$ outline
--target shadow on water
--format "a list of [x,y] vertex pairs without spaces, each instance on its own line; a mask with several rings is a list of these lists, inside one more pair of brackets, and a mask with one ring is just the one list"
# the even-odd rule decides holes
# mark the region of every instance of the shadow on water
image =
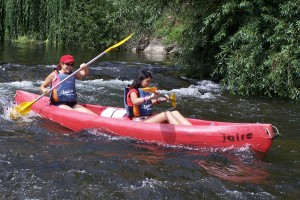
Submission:
[[267,181],[269,174],[267,171],[266,163],[261,162],[260,160],[252,159],[246,158],[248,159],[241,159],[238,154],[236,155],[230,155],[230,153],[221,153],[219,154],[212,154],[208,156],[206,160],[198,161],[198,163],[202,168],[206,170],[207,173],[224,180],[233,182],[242,183],[251,183],[258,184],[267,183]]
[[49,132],[59,134],[74,134],[74,131],[71,130],[63,126],[59,125],[59,124],[46,119],[40,119],[39,123],[37,124],[40,126],[48,130]]
[[[192,150],[191,148],[187,150],[183,147],[179,149],[176,147],[172,147],[161,145],[159,146],[152,144],[153,145],[140,143],[134,146],[138,147],[142,152],[145,152],[140,155],[131,155],[140,160],[142,160],[150,164],[156,164],[163,163],[165,159],[170,159],[174,154],[182,159],[186,158],[191,162],[193,162],[200,166],[198,169],[202,176],[206,176],[208,174],[226,181],[234,182],[239,183],[243,183],[264,184],[268,182],[267,180],[269,175],[268,170],[268,164],[261,161],[256,155],[248,149],[238,150],[228,150],[204,149]],[[184,163],[183,159],[181,163]],[[178,167],[182,168],[183,166]]]

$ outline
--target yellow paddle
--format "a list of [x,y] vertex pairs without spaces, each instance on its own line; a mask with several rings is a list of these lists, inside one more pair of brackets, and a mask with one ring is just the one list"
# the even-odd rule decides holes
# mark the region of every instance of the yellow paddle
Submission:
[[171,104],[175,109],[176,107],[177,104],[176,103],[176,94],[174,93],[172,93],[169,98]]
[[[168,99],[170,102],[172,106],[172,107],[176,108],[176,94],[174,93],[172,93]],[[157,92],[157,88],[155,87],[144,87],[146,88],[141,88],[143,91],[148,92],[154,93]],[[165,96],[164,94],[163,96]]]
[[[42,98],[45,94],[43,94],[34,100],[30,102],[24,102],[16,106],[16,107],[12,109],[10,113],[10,117],[13,119],[16,119],[22,115],[27,115],[31,110],[32,105],[37,101]],[[107,53],[113,49],[121,45],[131,38],[134,33],[133,33],[121,41],[114,45],[110,47],[100,54],[87,63],[85,64],[88,65],[89,65]],[[76,74],[76,73],[82,69],[79,68],[60,82],[56,84],[56,85],[49,89],[49,92],[53,90],[53,89],[67,80],[72,76]]]
[[148,92],[154,93],[157,92],[158,88],[157,90],[157,87],[144,87],[146,88],[141,88],[143,91]]

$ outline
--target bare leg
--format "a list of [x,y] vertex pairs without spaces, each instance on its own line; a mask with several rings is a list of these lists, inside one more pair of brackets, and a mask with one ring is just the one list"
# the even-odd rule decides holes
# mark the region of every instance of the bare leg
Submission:
[[163,112],[156,115],[148,119],[144,120],[144,122],[153,123],[161,123],[166,121],[170,124],[179,124],[179,123],[176,119],[171,113],[172,112],[167,111],[165,112]]
[[86,108],[78,104],[77,104],[72,108],[75,110],[80,112],[92,114],[97,115],[97,114]]
[[160,113],[149,118],[145,120],[144,121],[144,122],[151,123],[162,123],[167,121],[167,117],[165,113],[166,112],[161,112],[163,113]]
[[177,111],[172,111],[171,113],[176,119],[179,123],[179,124],[184,125],[193,125],[185,118]]
[[72,108],[67,105],[61,104],[63,105],[60,105],[57,107],[69,110],[75,110],[75,111],[87,113],[96,115],[98,114],[96,114],[90,110],[78,104],[75,105],[74,108]]
[[62,104],[63,105],[60,105],[57,107],[69,110],[73,110],[74,109],[66,105]]
[[176,117],[169,111],[164,112],[166,113],[169,124],[174,124],[179,125],[180,123],[181,122],[176,119],[178,118],[174,118]]

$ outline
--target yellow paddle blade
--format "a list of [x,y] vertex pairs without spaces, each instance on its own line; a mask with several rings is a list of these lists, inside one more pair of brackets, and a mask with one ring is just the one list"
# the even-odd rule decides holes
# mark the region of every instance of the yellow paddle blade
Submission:
[[31,108],[35,101],[30,101],[32,102],[24,102],[18,105],[14,108],[11,110],[10,114],[10,118],[12,119],[16,119],[20,117],[22,116],[20,115],[27,115],[31,110]]
[[141,88],[143,91],[148,92],[154,93],[157,92],[157,87],[144,87],[146,88]]
[[113,49],[121,45],[131,38],[134,33],[133,33],[118,43],[112,46],[105,50],[106,54],[107,53]]
[[175,109],[176,107],[176,94],[172,93],[169,99],[171,104]]

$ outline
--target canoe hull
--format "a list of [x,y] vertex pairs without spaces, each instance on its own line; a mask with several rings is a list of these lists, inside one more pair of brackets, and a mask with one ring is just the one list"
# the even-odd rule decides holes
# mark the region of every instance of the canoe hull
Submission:
[[[49,105],[49,97],[43,97],[32,106],[32,111],[46,118],[62,125],[76,132],[85,129],[97,129],[103,132],[116,135],[128,137],[144,141],[169,144],[174,145],[180,145],[197,147],[228,148],[239,148],[247,146],[255,151],[265,153],[270,149],[274,137],[271,124],[247,123],[236,123],[209,121],[194,119],[188,119],[194,125],[190,126],[165,124],[161,123],[153,123],[135,122],[130,120],[126,117],[120,118],[105,117],[72,111],[67,111],[58,107]],[[36,99],[38,95],[18,90],[16,94],[15,100],[17,104]],[[85,104],[81,104],[96,113],[100,114],[110,107]],[[121,108],[114,108],[120,110],[124,110]]]

